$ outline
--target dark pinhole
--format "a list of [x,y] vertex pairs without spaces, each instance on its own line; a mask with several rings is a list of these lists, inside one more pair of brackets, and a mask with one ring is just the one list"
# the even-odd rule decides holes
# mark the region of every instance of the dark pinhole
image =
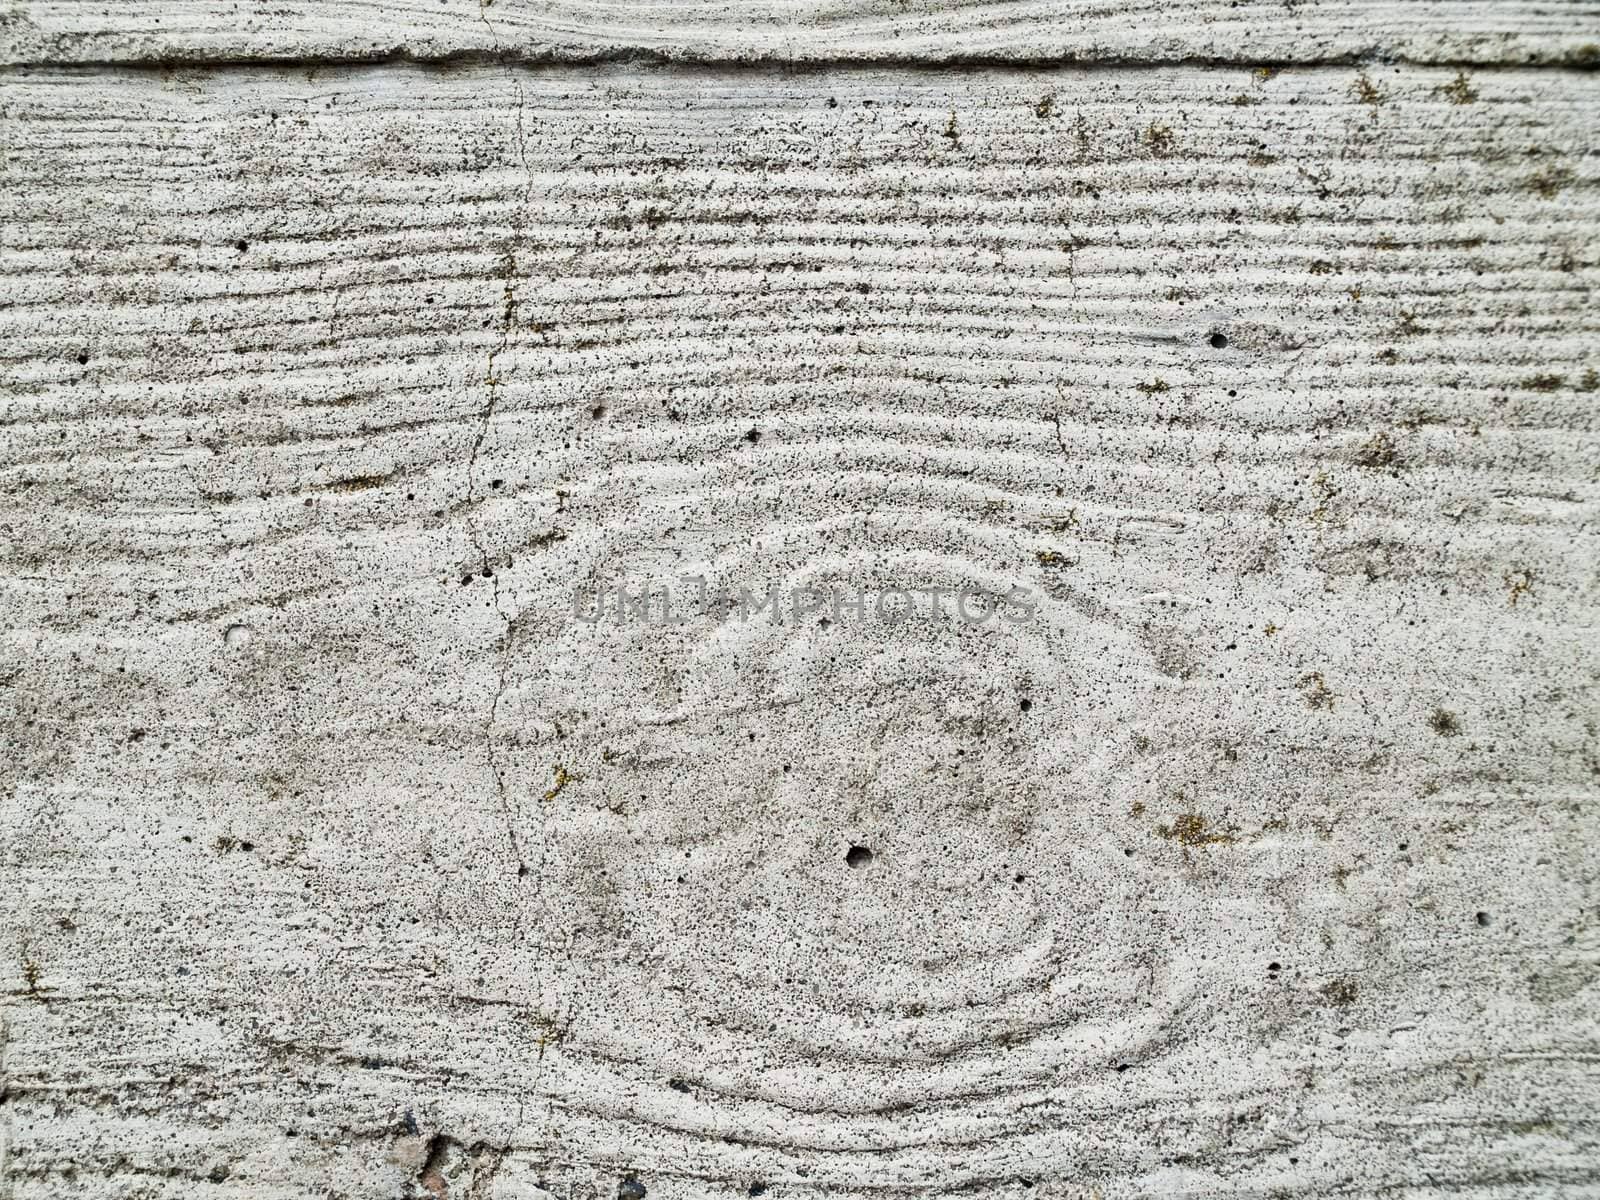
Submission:
[[597,405],[592,408],[591,413],[592,419],[599,420],[603,418],[606,413],[606,409],[604,405]]
[[750,429],[744,436],[746,441],[752,445],[758,443],[762,435],[760,431],[756,429]]
[[873,860],[874,854],[869,848],[859,845],[852,845],[846,853],[845,860],[848,866],[853,869],[858,869],[866,866]]
[[752,1197],[757,1197],[765,1195],[767,1191],[766,1185],[761,1182],[752,1182],[748,1189],[748,1195]]
[[1129,1068],[1129,1064],[1123,1063],[1116,1064],[1115,1070],[1119,1073],[1125,1073]]
[[680,1079],[674,1078],[668,1081],[669,1087],[678,1092],[683,1093],[688,1093],[691,1087],[684,1081]]
[[1031,710],[1032,702],[1030,698],[1024,698],[1019,701],[1019,707],[1022,712],[1027,712]]
[[241,240],[236,243],[236,249],[242,253],[248,251],[249,247],[248,242],[244,240]]
[[89,356],[86,352],[78,354],[77,361],[80,365],[87,365],[89,360]]
[[1491,918],[1489,913],[1482,911],[1478,911],[1475,916],[1476,922],[1480,927],[1487,927],[1491,922]]
[[490,484],[491,488],[496,490],[501,489],[504,485],[504,481],[501,479],[493,479]]
[[517,872],[519,877],[526,877],[530,871],[526,864],[519,864]]
[[1229,344],[1229,340],[1226,335],[1219,331],[1213,333],[1210,337],[1210,345],[1216,349],[1223,349]]

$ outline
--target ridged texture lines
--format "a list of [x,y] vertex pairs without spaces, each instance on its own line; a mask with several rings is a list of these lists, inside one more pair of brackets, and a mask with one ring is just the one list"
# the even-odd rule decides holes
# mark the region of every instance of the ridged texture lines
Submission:
[[[1,683],[12,735],[3,778],[7,1173],[17,1197],[86,1194],[110,1176],[124,1196],[321,1195],[609,1195],[635,1177],[659,1196],[781,1195],[1587,1195],[1595,1188],[1595,1022],[1597,334],[1593,75],[1421,69],[890,72],[391,65],[381,69],[19,73],[5,89],[0,426]],[[694,578],[714,589],[1024,588],[1033,621],[881,620],[873,613],[702,614],[668,628],[573,619],[575,589]]]
[[507,0],[320,0],[243,6],[230,0],[126,0],[110,8],[95,0],[14,0],[0,23],[0,62],[23,64],[150,61],[339,59],[402,56],[434,59],[465,55],[504,55],[554,61],[594,61],[633,56],[703,63],[766,61],[793,63],[894,62],[917,66],[941,62],[1278,62],[1304,64],[1386,59],[1433,65],[1547,65],[1592,68],[1600,64],[1600,7],[1591,0],[977,0],[659,0],[653,3]]

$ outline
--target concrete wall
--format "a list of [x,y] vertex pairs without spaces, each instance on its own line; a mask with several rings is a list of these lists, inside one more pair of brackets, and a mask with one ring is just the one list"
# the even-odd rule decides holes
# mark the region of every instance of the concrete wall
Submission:
[[1,1197],[281,1198],[1597,1196],[1598,501],[1595,131],[1600,18],[1595,4],[929,3],[230,5],[19,0],[0,21],[0,530]]

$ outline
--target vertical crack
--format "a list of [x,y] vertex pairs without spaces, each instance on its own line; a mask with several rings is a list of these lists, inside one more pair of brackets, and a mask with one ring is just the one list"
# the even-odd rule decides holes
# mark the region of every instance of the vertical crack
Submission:
[[530,873],[517,832],[514,808],[499,759],[495,738],[495,727],[506,686],[515,638],[515,622],[502,607],[500,580],[491,563],[475,511],[479,497],[477,461],[497,411],[501,383],[498,364],[513,346],[520,302],[517,292],[518,246],[522,238],[533,178],[527,164],[524,119],[525,97],[521,84],[511,79],[517,98],[515,140],[524,180],[519,200],[511,213],[510,234],[501,260],[502,294],[498,342],[489,350],[484,380],[487,391],[466,467],[467,485],[466,525],[469,537],[479,557],[482,573],[492,583],[492,604],[503,625],[499,648],[496,688],[484,726],[485,757],[494,781],[507,836],[518,865],[519,877]]

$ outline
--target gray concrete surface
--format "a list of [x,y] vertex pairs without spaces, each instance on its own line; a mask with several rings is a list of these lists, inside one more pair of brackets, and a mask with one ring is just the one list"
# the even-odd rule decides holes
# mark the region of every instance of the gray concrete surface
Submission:
[[[3,1010],[0,1197],[272,1197],[1597,1196],[1597,555],[1595,75],[1559,67],[1400,64],[1099,64],[1025,68],[495,63],[15,66],[4,74],[0,432]],[[672,589],[675,622],[583,618],[615,585]],[[1531,33],[1581,45],[1590,9],[1504,5]],[[1416,39],[1488,19],[1467,3],[1410,9]],[[31,3],[10,23],[13,41],[88,7]],[[1307,23],[1347,8],[1387,30],[1402,6],[1303,6]]]
[[269,5],[223,0],[122,0],[110,8],[101,0],[13,0],[0,28],[0,62],[25,64],[197,60],[329,60],[406,55],[428,58],[504,52],[551,61],[589,61],[642,56],[676,61],[897,62],[996,60],[1024,63],[1215,62],[1256,65],[1405,60],[1428,65],[1600,65],[1600,4],[1593,0],[733,0],[396,0],[380,5],[349,0],[280,0]]

